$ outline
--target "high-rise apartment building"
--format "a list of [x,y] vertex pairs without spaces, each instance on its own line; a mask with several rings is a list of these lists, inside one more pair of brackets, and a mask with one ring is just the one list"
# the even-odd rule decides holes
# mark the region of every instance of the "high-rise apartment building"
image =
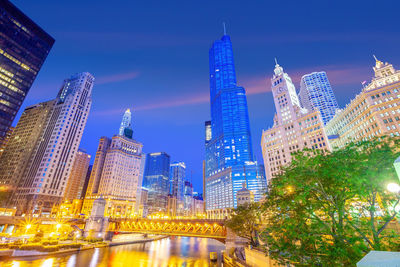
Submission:
[[7,146],[0,158],[0,183],[4,186],[8,186],[10,195],[14,192],[18,186],[21,178],[23,177],[24,171],[34,151],[38,141],[44,129],[48,122],[49,114],[51,114],[57,100],[53,100],[27,107],[22,114],[14,130],[9,139]]
[[8,0],[0,0],[0,102],[0,139],[4,138],[37,75],[54,43],[54,39],[36,24]]
[[71,201],[75,199],[79,199],[83,196],[82,193],[89,166],[90,162],[91,156],[83,150],[79,149],[75,156],[74,162],[72,168],[68,181],[64,196],[64,200]]
[[367,140],[374,137],[383,135],[400,136],[400,70],[394,69],[393,65],[386,62],[385,63],[375,58],[374,76],[370,82],[362,90],[346,107],[338,111],[332,120],[325,127],[331,145],[334,149],[343,147],[348,143],[363,140]]
[[146,156],[146,161],[142,187],[147,191],[147,206],[149,215],[160,212],[165,213],[167,212],[168,200],[169,189],[170,165],[170,157],[167,153],[163,152],[157,152],[155,153],[148,153]]
[[9,186],[14,191],[11,201],[17,208],[19,212],[37,215],[45,215],[49,214],[53,205],[62,201],[75,156],[77,152],[92,102],[91,95],[94,81],[94,77],[90,74],[85,72],[73,76],[65,80],[58,94],[56,99],[42,103],[26,108],[11,137],[7,148],[0,161],[0,182]]
[[253,155],[246,95],[245,89],[237,85],[232,46],[230,38],[225,32],[221,40],[215,41],[209,51],[210,89],[211,117],[211,126],[206,121],[206,134],[205,185],[206,189],[205,196],[207,214],[209,218],[227,218],[229,211],[237,206],[236,196],[236,192],[242,188],[242,183],[245,182],[250,190],[257,191],[256,195],[260,196],[265,189],[257,180],[257,177],[244,171],[249,162],[257,163],[253,161]]
[[[95,200],[103,197],[106,203],[104,215],[110,217],[132,217],[136,215],[136,202],[140,200],[140,196],[137,195],[140,178],[142,163],[142,149],[143,145],[139,142],[127,136],[119,135],[112,136],[112,139],[105,137],[101,137],[92,170],[83,206],[82,211],[87,217],[90,214]],[[130,125],[125,126],[130,129]]]
[[186,176],[186,166],[184,162],[175,162],[170,165],[170,178],[169,187],[170,185],[169,194],[174,197],[175,197],[176,201],[176,213],[180,215],[183,211],[184,207],[184,184]]
[[332,119],[336,111],[339,107],[332,89],[326,73],[324,72],[315,72],[303,76],[301,80],[299,95],[300,102],[303,107],[309,110],[318,110],[325,125]]
[[291,162],[291,153],[301,150],[305,148],[316,149],[331,150],[324,129],[322,119],[318,110],[309,110],[302,108],[293,83],[288,74],[284,72],[282,67],[276,63],[273,76],[271,80],[271,87],[276,111],[273,126],[262,133],[261,144],[265,168],[266,177],[268,182],[276,175],[280,173],[281,167]]

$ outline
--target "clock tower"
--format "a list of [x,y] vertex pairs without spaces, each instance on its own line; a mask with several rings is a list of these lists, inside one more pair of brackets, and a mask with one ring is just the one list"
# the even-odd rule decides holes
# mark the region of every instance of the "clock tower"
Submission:
[[292,119],[296,118],[296,114],[301,111],[301,108],[298,96],[297,95],[295,87],[291,79],[288,74],[284,72],[282,67],[275,61],[276,63],[273,76],[271,80],[271,87],[272,91],[277,114],[277,117],[279,124],[284,124]]

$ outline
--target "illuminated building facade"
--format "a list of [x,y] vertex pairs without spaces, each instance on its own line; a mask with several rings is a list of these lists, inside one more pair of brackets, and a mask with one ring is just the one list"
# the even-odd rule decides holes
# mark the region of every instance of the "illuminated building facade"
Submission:
[[90,162],[91,156],[83,150],[79,149],[75,156],[74,162],[72,168],[68,181],[66,189],[64,196],[64,200],[72,201],[72,200],[81,198],[84,185],[88,170]]
[[[94,77],[87,72],[74,75],[69,79],[65,80],[55,100],[42,103],[26,108],[12,135],[8,148],[2,156],[5,160],[0,165],[0,181],[15,189],[11,201],[17,208],[19,213],[31,214],[35,216],[42,215],[49,215],[53,205],[62,201],[66,189],[66,185],[71,172],[73,161],[77,152],[92,102],[91,95],[94,81]],[[15,153],[8,158],[7,153]]]
[[313,73],[305,75],[301,79],[299,95],[300,102],[303,107],[309,110],[318,110],[325,125],[332,119],[336,111],[339,107],[332,89],[326,73],[324,72],[313,72]]
[[237,206],[236,196],[236,192],[241,189],[243,181],[249,186],[255,187],[258,197],[266,190],[262,187],[266,183],[259,183],[257,176],[246,172],[245,170],[247,166],[258,163],[253,161],[253,155],[246,94],[245,89],[237,85],[232,46],[230,38],[225,32],[221,39],[214,42],[209,52],[210,88],[211,118],[211,123],[206,122],[205,127],[206,132],[205,139],[206,152],[205,165],[205,192],[206,210],[209,218],[226,218],[231,210]]
[[169,194],[174,197],[175,197],[176,201],[176,213],[179,214],[183,213],[184,205],[184,189],[186,173],[186,166],[184,162],[175,162],[170,165],[170,178],[169,187],[170,185]]
[[400,136],[400,70],[395,70],[392,64],[384,63],[377,58],[373,69],[375,74],[371,81],[362,90],[346,107],[338,111],[332,120],[327,124],[325,129],[330,139],[331,145],[334,149],[343,147],[348,143],[354,141],[367,140],[377,136],[385,135],[396,136]]
[[170,157],[167,153],[163,152],[157,152],[155,153],[148,153],[146,156],[146,161],[144,174],[143,179],[143,187],[147,192],[147,204],[148,214],[150,215],[154,213],[166,213],[168,204],[169,185]]
[[140,195],[137,195],[142,163],[142,149],[143,145],[135,140],[125,136],[116,135],[111,138],[101,137],[92,170],[82,210],[87,217],[92,210],[93,204],[96,199],[103,198],[106,203],[104,213],[105,216],[114,218],[123,217],[133,217],[137,215],[136,206],[136,202],[140,200]]
[[[13,194],[18,186],[20,180],[35,148],[37,144],[37,141],[41,135],[51,113],[57,101],[54,100],[27,107],[22,114],[15,128],[8,141],[7,148],[0,157],[0,185],[9,187],[9,193]],[[12,202],[10,198],[8,204]]]
[[54,39],[11,3],[7,0],[2,0],[0,3],[0,97],[0,140],[5,136],[35,79],[54,43]]
[[0,157],[3,152],[4,152],[7,145],[9,141],[13,131],[14,131],[14,127],[10,127],[7,132],[6,135],[2,138],[4,139],[0,139]]
[[184,184],[184,215],[187,216],[191,216],[194,202],[193,199],[193,186],[191,182],[187,181],[185,181]]
[[[276,112],[273,126],[269,129],[262,132],[261,145],[263,156],[266,177],[268,182],[276,175],[280,173],[281,167],[291,162],[291,153],[301,150],[305,148],[316,149],[330,150],[328,139],[324,129],[322,119],[318,110],[309,110],[302,108],[293,83],[288,74],[284,72],[282,67],[276,63],[273,76],[271,80],[271,86]],[[246,187],[250,190],[254,192],[250,187]]]

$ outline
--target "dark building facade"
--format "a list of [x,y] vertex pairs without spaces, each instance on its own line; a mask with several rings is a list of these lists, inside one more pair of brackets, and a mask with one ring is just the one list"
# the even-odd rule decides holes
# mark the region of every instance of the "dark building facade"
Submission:
[[39,71],[55,41],[54,39],[11,3],[6,0],[0,0],[0,140],[5,136]]

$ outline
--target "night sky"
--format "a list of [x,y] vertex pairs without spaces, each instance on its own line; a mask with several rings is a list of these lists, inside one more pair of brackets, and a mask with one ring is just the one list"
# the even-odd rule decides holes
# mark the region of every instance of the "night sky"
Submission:
[[260,143],[262,130],[271,127],[275,110],[270,89],[270,79],[273,72],[275,56],[293,80],[298,90],[301,75],[316,71],[326,71],[341,108],[360,91],[362,81],[372,79],[373,53],[381,60],[391,62],[395,68],[400,68],[400,18],[399,13],[400,3],[396,1],[239,1],[230,0],[174,1],[140,1],[124,0],[108,1],[12,0],[13,3],[57,40],[31,89],[14,124],[26,106],[51,99],[55,97],[64,79],[77,72],[88,71],[96,77],[91,111],[81,144],[94,157],[100,137],[117,134],[124,110],[128,108],[133,109],[133,122],[134,138],[143,143],[145,152],[164,151],[171,155],[172,161],[186,161],[188,178],[192,178],[195,191],[202,191],[202,161],[204,157],[204,121],[210,117],[208,66],[208,50],[214,40],[221,38],[223,31],[222,24],[225,20],[233,44],[238,84],[246,88],[248,100],[253,146],[257,159],[262,162]]

